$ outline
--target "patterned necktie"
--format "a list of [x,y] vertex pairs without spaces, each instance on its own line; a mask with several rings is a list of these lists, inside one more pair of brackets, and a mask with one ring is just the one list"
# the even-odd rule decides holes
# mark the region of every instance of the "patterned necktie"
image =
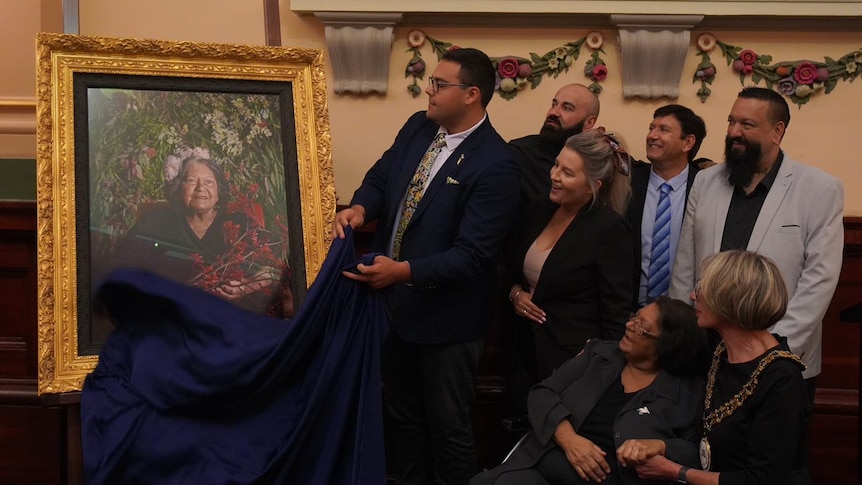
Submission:
[[400,248],[403,235],[424,193],[425,186],[434,163],[444,146],[446,146],[445,135],[443,132],[437,134],[431,145],[420,162],[408,187],[401,213],[401,215],[393,241],[393,259],[398,260],[399,258]]
[[649,269],[647,297],[651,299],[667,293],[669,287],[670,271],[670,239],[671,217],[671,206],[669,194],[671,187],[668,183],[663,183],[660,187],[661,192],[657,206],[653,231],[652,246]]

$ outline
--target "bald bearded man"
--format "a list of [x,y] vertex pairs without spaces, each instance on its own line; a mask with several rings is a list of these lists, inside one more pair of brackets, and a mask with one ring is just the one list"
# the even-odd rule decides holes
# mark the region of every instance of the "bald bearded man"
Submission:
[[534,199],[548,197],[550,190],[550,170],[556,157],[561,151],[566,140],[571,136],[594,127],[599,113],[600,105],[598,97],[582,84],[570,84],[561,88],[553,98],[540,132],[536,135],[530,135],[509,141],[509,145],[512,149],[521,171],[521,204],[523,205]]

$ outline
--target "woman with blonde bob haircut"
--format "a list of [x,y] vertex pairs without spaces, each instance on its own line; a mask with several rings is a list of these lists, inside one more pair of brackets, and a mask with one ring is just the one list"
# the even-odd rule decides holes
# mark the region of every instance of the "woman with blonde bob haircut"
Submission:
[[779,270],[771,260],[754,252],[728,251],[709,256],[703,263],[702,278],[692,293],[699,327],[715,330],[722,339],[715,350],[708,375],[703,418],[703,434],[700,444],[701,470],[691,469],[658,455],[637,466],[638,475],[646,478],[677,481],[694,485],[767,484],[811,484],[804,463],[805,451],[805,410],[807,398],[801,372],[804,368],[802,361],[790,351],[785,338],[771,333],[767,330],[782,318],[787,306],[788,294]]
[[776,265],[769,259],[752,252],[742,251],[728,251],[710,256],[704,262],[704,272],[696,291],[700,291],[704,305],[710,308],[720,318],[748,330],[764,330],[778,322],[786,312],[788,297],[786,286]]

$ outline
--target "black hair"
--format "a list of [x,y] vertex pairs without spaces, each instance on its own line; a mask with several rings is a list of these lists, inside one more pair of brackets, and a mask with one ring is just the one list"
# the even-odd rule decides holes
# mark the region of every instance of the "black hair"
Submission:
[[688,153],[688,161],[691,162],[697,154],[703,141],[707,134],[704,121],[689,108],[676,104],[671,104],[659,108],[655,111],[653,117],[656,118],[668,116],[673,116],[680,124],[683,136],[683,139],[690,135],[694,136],[695,142],[692,148]]
[[749,86],[741,90],[738,95],[738,98],[755,99],[767,102],[771,105],[769,111],[772,123],[775,124],[780,121],[784,122],[785,129],[789,126],[790,120],[790,114],[789,107],[784,97],[775,91],[761,87]]
[[672,375],[685,376],[701,375],[705,373],[710,363],[711,353],[706,332],[697,326],[697,317],[692,306],[679,300],[673,299],[666,296],[659,296],[652,302],[658,305],[661,330],[656,343],[656,352],[660,367]]
[[489,57],[483,52],[477,49],[471,48],[453,48],[445,52],[440,61],[449,61],[459,64],[460,68],[460,76],[459,82],[465,84],[477,87],[481,94],[482,106],[485,107],[489,104],[494,92],[496,80],[496,74],[492,63]]

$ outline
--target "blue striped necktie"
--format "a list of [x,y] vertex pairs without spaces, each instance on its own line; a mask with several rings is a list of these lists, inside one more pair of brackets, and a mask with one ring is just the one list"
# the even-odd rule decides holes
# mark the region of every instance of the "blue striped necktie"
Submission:
[[671,204],[669,194],[672,189],[669,183],[663,183],[660,187],[660,195],[656,210],[652,241],[652,249],[650,259],[647,293],[647,297],[651,299],[667,293],[669,286],[671,261],[670,246],[671,212]]
[[393,259],[399,260],[401,244],[404,233],[424,193],[425,187],[432,167],[436,159],[442,150],[446,145],[445,134],[441,132],[436,135],[431,145],[421,160],[408,187],[397,228],[393,241]]

